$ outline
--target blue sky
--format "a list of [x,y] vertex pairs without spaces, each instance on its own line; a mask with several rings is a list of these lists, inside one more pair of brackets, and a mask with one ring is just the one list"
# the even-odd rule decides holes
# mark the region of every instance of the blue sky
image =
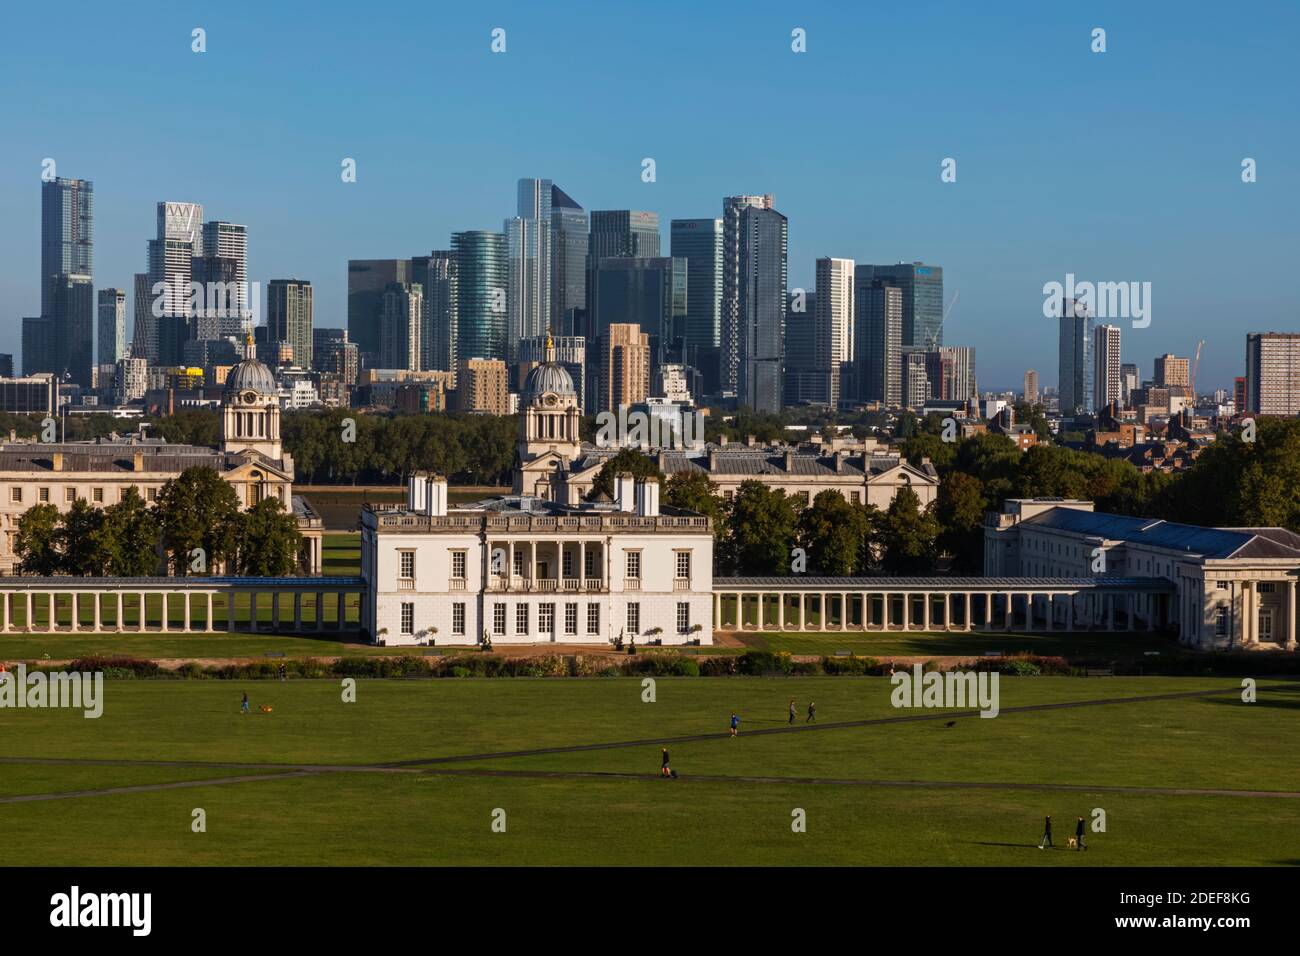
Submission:
[[[815,3],[735,2],[311,3],[62,3],[56,16],[38,4],[6,5],[0,13],[0,351],[19,352],[21,317],[39,310],[39,177],[42,158],[53,157],[61,175],[95,182],[95,285],[129,287],[141,270],[158,200],[202,202],[207,216],[248,224],[251,280],[297,276],[314,282],[317,326],[344,326],[347,259],[407,256],[445,247],[452,230],[502,227],[521,175],[551,178],[588,209],[637,208],[659,212],[666,245],[669,218],[719,215],[723,195],[772,191],[790,222],[790,284],[812,288],[814,259],[825,254],[876,262],[922,259],[945,268],[946,298],[961,290],[945,330],[946,343],[975,345],[981,388],[1018,385],[1027,366],[1056,383],[1056,324],[1041,315],[1045,281],[1151,281],[1153,322],[1145,329],[1123,328],[1123,354],[1149,374],[1156,353],[1188,354],[1205,337],[1199,385],[1228,387],[1243,370],[1246,331],[1300,329],[1294,286],[1300,201],[1294,42],[1300,33],[1300,4],[1277,1],[1240,6],[1163,2]],[[1242,158],[1258,161],[1258,183],[1241,183]],[[1090,52],[1092,28],[1107,29],[1107,53]],[[957,183],[939,181],[943,158],[957,159]],[[357,159],[358,182],[341,182],[342,158]],[[207,53],[190,52],[194,27],[207,30]],[[488,49],[494,27],[506,29],[507,53]],[[807,30],[807,54],[789,49],[795,27]],[[657,182],[641,182],[642,158],[656,160]]]

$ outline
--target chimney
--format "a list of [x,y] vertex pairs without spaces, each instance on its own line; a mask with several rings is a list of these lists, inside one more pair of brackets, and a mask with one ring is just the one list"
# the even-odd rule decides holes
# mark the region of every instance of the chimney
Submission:
[[425,502],[425,514],[432,517],[446,517],[448,510],[448,490],[446,477],[434,474],[429,474],[426,479]]
[[424,512],[426,505],[426,491],[425,476],[420,473],[414,473],[408,480],[408,510],[415,512]]
[[708,469],[710,473],[716,472],[717,466],[717,451],[711,448],[708,452],[707,459]]
[[757,443],[756,436],[752,434],[746,435],[746,443],[748,447],[754,447]]
[[794,454],[793,450],[786,450],[784,457],[784,467],[787,474],[793,472]]
[[655,517],[660,514],[659,503],[659,484],[656,478],[652,476],[636,483],[637,515]]
[[144,455],[139,452],[133,453],[133,472],[144,472]]
[[727,436],[725,434],[719,436],[718,445],[724,446],[727,444],[728,440]]
[[55,452],[52,456],[52,471],[63,471],[63,453],[59,452]]
[[614,481],[616,510],[620,512],[632,512],[636,510],[635,494],[636,496],[634,477],[629,473],[625,472],[617,475]]

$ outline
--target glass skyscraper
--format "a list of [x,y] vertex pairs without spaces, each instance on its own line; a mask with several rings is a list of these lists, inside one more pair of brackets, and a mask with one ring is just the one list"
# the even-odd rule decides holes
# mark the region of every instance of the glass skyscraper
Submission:
[[486,231],[467,231],[452,233],[451,244],[456,259],[457,279],[457,359],[479,358],[507,360],[508,356],[508,318],[506,304],[508,271],[506,237],[501,233]]
[[933,349],[943,344],[942,325],[944,311],[943,294],[943,267],[916,262],[887,265],[857,265],[855,272],[859,278],[869,282],[873,278],[880,278],[901,289],[903,304],[902,346],[906,348]]
[[50,284],[51,277],[58,275],[93,276],[93,182],[82,180],[58,178],[42,183],[42,223],[40,291],[42,315],[50,315],[52,288]]
[[348,288],[347,327],[350,341],[357,345],[362,367],[375,367],[380,349],[380,324],[385,290],[393,283],[408,283],[412,281],[411,270],[412,264],[410,259],[377,259],[373,260],[348,260]]
[[515,357],[520,339],[542,335],[550,321],[552,260],[551,251],[552,207],[552,184],[550,180],[525,178],[519,180],[517,186],[517,212],[515,217],[505,221],[504,230],[507,238],[508,264],[509,354]]
[[601,259],[595,273],[595,289],[593,293],[593,330],[601,344],[605,341],[610,324],[636,324],[649,338],[652,372],[664,361],[680,335],[678,331],[686,317],[688,286],[687,262],[673,257]]
[[783,397],[784,325],[787,296],[788,223],[786,217],[773,209],[747,205],[740,210],[738,218],[738,293],[739,323],[737,401],[757,411],[779,413]]
[[270,342],[285,342],[291,344],[294,365],[304,369],[311,369],[313,365],[313,291],[310,281],[294,279],[271,279],[267,288],[267,313],[266,317],[267,333]]
[[670,225],[671,256],[686,260],[688,281],[684,336],[686,345],[706,349],[717,349],[720,344],[723,281],[723,219],[673,219]]
[[1081,304],[1068,300],[1061,303],[1059,322],[1058,363],[1058,389],[1060,414],[1065,417],[1091,413],[1093,409],[1093,355],[1094,339],[1093,320]]
[[557,186],[552,185],[551,200],[551,302],[550,319],[553,331],[558,335],[584,335],[587,283],[587,257],[589,241],[589,218],[585,210]]

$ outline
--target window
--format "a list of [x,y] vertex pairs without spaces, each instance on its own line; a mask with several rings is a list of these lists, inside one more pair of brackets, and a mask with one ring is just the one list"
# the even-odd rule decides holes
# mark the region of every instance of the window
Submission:
[[38,496],[41,503],[48,503],[50,499],[50,489],[47,487],[40,487]]
[[691,576],[691,552],[687,551],[678,551],[676,554],[676,579],[689,579]]
[[76,492],[75,488],[68,487],[70,488],[65,488],[65,503],[74,503],[76,500]]
[[565,635],[576,635],[578,632],[578,605],[575,603],[567,603],[565,606]]
[[523,577],[524,561],[524,556],[522,550],[516,550],[513,556],[513,575],[519,577]]
[[689,632],[690,628],[690,604],[687,602],[678,602],[676,608],[676,620],[678,633],[685,634]]
[[22,503],[23,499],[23,490],[21,486],[13,486],[11,489],[11,502],[16,503]]
[[466,551],[453,551],[451,554],[451,577],[458,579],[464,579],[466,575]]
[[627,605],[627,627],[629,632],[634,636],[639,634],[641,621],[640,612],[640,602],[632,602]]
[[1215,634],[1220,637],[1227,636],[1228,632],[1228,628],[1229,608],[1225,605],[1221,605],[1217,607],[1215,617]]
[[516,619],[515,632],[518,634],[527,634],[529,631],[529,622],[530,616],[529,605],[525,603],[516,604]]
[[403,579],[413,579],[415,575],[415,553],[411,551],[404,551],[400,553],[400,577]]
[[104,503],[104,489],[101,487],[97,487],[92,489],[92,500],[96,503]]
[[1258,586],[1260,594],[1274,593],[1277,585],[1273,582],[1260,582]]
[[401,604],[401,633],[404,635],[410,635],[414,633],[414,603],[405,602]]
[[554,626],[555,606],[552,602],[539,605],[539,629],[542,634],[550,634],[554,632]]
[[595,565],[596,554],[594,550],[586,550],[584,560],[584,577],[596,577],[596,563]]
[[157,501],[158,488],[151,487],[147,489],[146,499],[151,502]]
[[465,635],[465,604],[462,602],[453,603],[452,624],[452,633],[458,635]]
[[1216,582],[1216,587],[1221,590],[1229,590],[1229,582],[1221,580]]
[[587,634],[598,634],[600,631],[600,605],[592,603],[587,605]]
[[495,603],[493,607],[493,633],[499,635],[504,635],[506,632],[506,605],[503,603]]
[[861,492],[857,491],[853,491],[851,494],[851,502],[856,505],[861,503]]
[[642,555],[640,551],[628,551],[626,554],[626,577],[630,579],[640,579],[641,575],[641,559]]
[[562,554],[562,577],[571,579],[574,575],[573,568],[573,555],[571,551],[565,550]]

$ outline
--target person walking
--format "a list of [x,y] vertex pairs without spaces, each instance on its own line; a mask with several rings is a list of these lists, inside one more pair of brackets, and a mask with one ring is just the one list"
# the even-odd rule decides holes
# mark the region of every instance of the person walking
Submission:
[[669,753],[666,748],[662,748],[661,776],[665,777],[669,777],[671,773],[669,761]]
[[816,710],[814,702],[810,701],[808,706],[806,722],[816,722]]
[[241,714],[249,713],[250,709],[249,698],[246,691],[242,692],[241,709]]
[[1080,815],[1077,820],[1076,831],[1076,851],[1086,850],[1085,834],[1086,830],[1084,818]]
[[1052,839],[1052,827],[1050,814],[1045,819],[1045,827],[1043,836],[1038,847],[1041,850],[1048,846],[1054,846]]
[[733,712],[730,719],[730,737],[737,737],[738,725],[740,721],[739,717]]
[[791,698],[789,702],[789,717],[788,722],[791,726],[795,722],[796,716],[796,703],[794,698]]

